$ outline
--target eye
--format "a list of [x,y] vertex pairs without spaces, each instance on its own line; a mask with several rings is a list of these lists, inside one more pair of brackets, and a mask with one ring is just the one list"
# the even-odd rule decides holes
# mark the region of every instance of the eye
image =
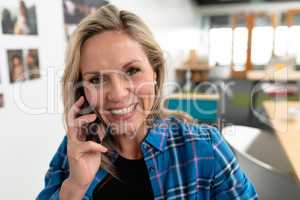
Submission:
[[129,67],[126,72],[127,75],[131,76],[135,74],[140,71],[140,69],[136,67]]
[[89,83],[96,85],[102,84],[104,81],[102,76],[98,75],[94,76],[93,77],[89,79]]

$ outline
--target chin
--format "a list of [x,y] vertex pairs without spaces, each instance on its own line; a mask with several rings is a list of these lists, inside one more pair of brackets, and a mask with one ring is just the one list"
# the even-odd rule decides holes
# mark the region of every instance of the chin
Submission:
[[113,134],[120,135],[135,135],[140,127],[141,127],[143,123],[142,119],[138,119],[134,120],[134,118],[131,122],[131,120],[123,121],[114,121],[109,123],[112,130]]
[[112,134],[115,135],[130,135],[128,136],[134,135],[136,134],[139,127],[139,125],[135,123],[130,123],[126,122],[124,123],[111,123],[111,124],[110,128],[111,126]]

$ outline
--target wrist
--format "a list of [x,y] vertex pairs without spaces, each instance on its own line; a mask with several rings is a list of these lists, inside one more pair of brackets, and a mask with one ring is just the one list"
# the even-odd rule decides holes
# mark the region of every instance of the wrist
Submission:
[[66,180],[71,187],[75,189],[80,191],[84,191],[88,189],[87,188],[89,187],[89,184],[79,184],[70,177],[69,176]]
[[85,193],[88,188],[88,186],[82,186],[75,183],[74,182],[71,178],[67,178],[63,183],[61,187],[60,195],[60,199],[66,199],[81,200],[83,197]]

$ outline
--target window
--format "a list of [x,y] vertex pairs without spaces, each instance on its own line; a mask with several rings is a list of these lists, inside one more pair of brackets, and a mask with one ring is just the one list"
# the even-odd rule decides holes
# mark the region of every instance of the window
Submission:
[[251,59],[252,64],[254,69],[256,68],[261,69],[259,68],[264,68],[264,66],[268,64],[272,56],[273,47],[274,35],[274,30],[272,24],[272,20],[271,16],[259,14],[258,16],[254,15],[254,26],[252,30]]
[[288,36],[289,41],[288,42],[289,48],[288,54],[295,57],[297,65],[300,65],[300,26],[296,25],[295,26],[291,26],[289,29]]
[[278,26],[277,28],[276,26],[275,33],[274,50],[274,54],[277,56],[287,56],[288,54],[288,50],[289,48],[288,41],[289,35],[288,37],[289,31],[289,30],[288,26]]
[[232,52],[232,29],[230,28],[213,28],[209,30],[209,64],[212,65],[226,65],[230,66],[231,62]]
[[225,15],[222,15],[218,16],[210,16],[209,19],[209,64],[212,65],[228,65],[228,67],[231,63],[232,51],[232,31],[230,17]]
[[233,25],[232,23],[233,29],[233,56],[232,60],[233,64],[233,70],[236,71],[244,71],[246,66],[247,57],[248,41],[248,32],[246,16],[244,15],[235,15],[237,16],[233,16]]
[[253,65],[264,65],[268,64],[270,60],[272,55],[273,43],[273,35],[274,29],[270,26],[266,26],[262,27],[254,27],[252,31],[252,45],[251,60]]
[[273,13],[271,14],[266,12],[248,13],[242,13],[229,16],[206,16],[209,25],[208,34],[209,37],[208,42],[209,48],[209,65],[224,65],[232,67],[233,76],[240,77],[245,77],[246,70],[253,69],[264,69],[269,63],[273,56],[278,56],[282,57],[289,56],[294,56],[298,67],[300,70],[300,9],[297,10],[287,11],[281,19],[281,23],[277,24],[279,13]]

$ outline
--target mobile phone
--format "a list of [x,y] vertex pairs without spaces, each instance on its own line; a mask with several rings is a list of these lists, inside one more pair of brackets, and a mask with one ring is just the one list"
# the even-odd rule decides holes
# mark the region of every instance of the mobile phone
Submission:
[[86,135],[86,141],[94,141],[100,144],[102,143],[97,133],[97,131],[101,124],[104,124],[101,118],[92,108],[89,104],[85,96],[84,92],[83,87],[77,88],[75,95],[76,100],[80,98],[82,95],[84,98],[84,103],[81,107],[76,117],[78,117],[89,114],[96,114],[97,116],[95,120],[93,122],[86,124],[83,125],[82,128],[83,133]]

